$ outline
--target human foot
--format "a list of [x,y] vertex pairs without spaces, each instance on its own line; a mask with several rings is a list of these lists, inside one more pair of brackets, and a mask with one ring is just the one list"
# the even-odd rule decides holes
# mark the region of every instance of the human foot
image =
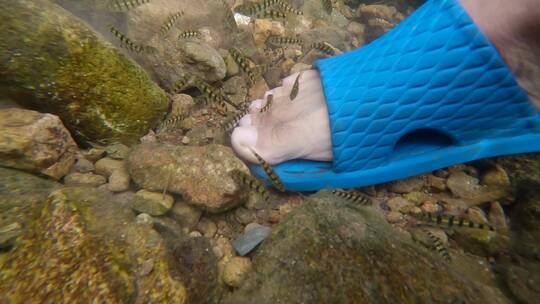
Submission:
[[[327,108],[317,71],[305,71],[300,79],[300,92],[294,101],[289,101],[289,94],[297,75],[292,75],[285,79],[283,86],[266,93],[274,95],[274,103],[268,112],[259,114],[259,109],[265,105],[265,99],[253,101],[250,113],[241,121],[240,126],[234,130],[232,137],[233,147],[240,156],[251,162],[257,163],[249,148],[254,149],[272,165],[291,159],[332,160],[332,148]],[[501,0],[492,0],[488,3],[482,0],[461,0],[461,4],[488,38],[496,47],[516,77],[519,84],[528,94],[531,101],[540,109],[540,55],[540,35],[532,35],[530,29],[537,28],[540,18],[540,9],[528,9],[534,6],[534,0],[520,0],[522,5]],[[537,25],[530,24],[536,20]]]
[[[249,113],[240,121],[239,126],[232,132],[232,146],[241,157],[251,162],[258,163],[251,151],[252,148],[270,164],[276,164],[291,159],[306,159],[328,161],[332,160],[332,154],[328,113],[319,75],[315,69],[302,72],[298,81],[298,95],[291,101],[290,94],[299,73],[293,74],[283,80],[283,86],[268,91],[263,98],[252,102]],[[273,95],[271,107],[265,112],[261,113],[261,109],[265,106],[268,95]]]

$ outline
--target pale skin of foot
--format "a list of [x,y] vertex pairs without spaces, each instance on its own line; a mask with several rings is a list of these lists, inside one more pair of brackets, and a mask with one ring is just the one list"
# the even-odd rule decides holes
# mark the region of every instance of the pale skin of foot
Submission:
[[[294,159],[305,159],[325,161],[332,161],[332,149],[328,113],[319,75],[316,69],[302,72],[299,82],[299,93],[291,102],[289,94],[299,73],[284,78],[282,86],[266,92],[263,98],[252,102],[249,113],[240,122],[238,127],[233,131],[231,140],[234,150],[244,159],[253,163],[258,163],[251,150],[255,150],[259,154],[271,165]],[[528,94],[531,101],[540,111],[540,3],[536,0],[459,0],[462,5],[482,31],[495,46],[516,77],[519,84]],[[260,113],[260,109],[265,106],[267,94],[273,94],[273,104],[267,112]]]

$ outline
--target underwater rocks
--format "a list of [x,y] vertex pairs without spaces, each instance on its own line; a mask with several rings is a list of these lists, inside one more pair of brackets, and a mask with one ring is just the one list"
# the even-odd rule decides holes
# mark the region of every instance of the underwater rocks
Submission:
[[201,74],[201,77],[206,80],[211,82],[223,79],[226,74],[226,66],[224,61],[219,52],[210,46],[204,43],[186,42],[180,45],[180,50],[183,55],[182,61],[190,64],[186,66],[186,70],[196,74]]
[[135,210],[142,213],[146,213],[152,216],[157,216],[162,215],[168,212],[172,207],[174,203],[174,199],[171,195],[143,190],[139,190],[135,195],[132,207]]
[[57,116],[50,114],[44,114],[29,110],[14,108],[0,110],[0,154],[0,165],[20,169],[31,172],[40,173],[51,177],[58,180],[69,172],[70,168],[74,164],[77,147],[70,134]]
[[488,177],[484,178],[488,183],[482,185],[478,179],[462,171],[458,171],[451,174],[447,181],[447,186],[455,196],[464,200],[471,206],[472,206],[487,202],[494,201],[504,198],[510,194],[510,184],[508,178],[505,173],[498,171],[498,173],[492,172],[488,173]]
[[186,146],[177,146],[162,144],[153,144],[149,143],[139,145],[134,148],[127,160],[127,165],[132,179],[141,187],[147,190],[160,192],[165,191],[181,194],[185,201],[199,208],[212,213],[221,212],[243,203],[247,198],[247,194],[238,187],[228,173],[237,168],[245,173],[249,172],[245,164],[236,157],[230,148],[218,145],[209,145],[200,147]]
[[10,252],[1,266],[3,271],[0,275],[0,293],[11,303],[71,302],[142,303],[186,303],[186,290],[181,282],[173,277],[169,270],[169,262],[159,234],[148,225],[136,225],[133,211],[117,203],[111,194],[86,187],[70,187],[58,190],[51,194],[42,206],[39,216],[32,222],[16,247]]
[[361,206],[341,200],[324,190],[317,194],[309,197],[305,203],[285,216],[272,234],[255,253],[252,260],[254,272],[242,287],[227,298],[226,303],[343,303],[352,301],[362,303],[386,303],[465,302],[506,303],[493,290],[493,286],[468,279],[458,272],[436,255],[421,249],[412,242],[401,240],[381,217],[374,208]]
[[168,102],[167,96],[157,85],[153,83],[143,70],[104,40],[84,23],[57,5],[45,0],[6,1],[0,13],[0,19],[5,21],[0,24],[0,78],[5,85],[2,86],[2,94],[29,108],[58,115],[77,141],[106,143],[117,142],[128,144],[134,143],[150,129],[159,116],[167,110]]
[[173,206],[171,210],[171,216],[180,226],[185,227],[189,229],[193,229],[197,224],[202,214],[202,212],[196,208],[182,201],[177,201]]
[[80,186],[97,187],[106,183],[107,179],[103,176],[91,173],[79,173],[75,172],[68,175],[64,178],[64,184],[70,186]]
[[225,265],[222,277],[224,283],[231,287],[237,287],[235,288],[241,287],[244,282],[249,274],[252,270],[252,264],[250,258],[240,257],[234,257]]
[[50,192],[61,187],[61,184],[48,179],[41,178],[24,172],[0,167],[0,249],[8,249],[16,244],[16,238],[20,236],[28,228],[28,223],[35,215],[39,210],[42,202],[46,199]]
[[127,271],[122,263],[128,258],[123,255],[119,249],[112,247],[110,243],[98,243],[88,232],[85,228],[85,219],[78,214],[76,205],[61,195],[53,195],[45,203],[40,216],[32,226],[32,230],[23,236],[19,246],[8,256],[2,267],[3,271],[0,277],[0,290],[4,299],[12,303],[35,302],[95,302],[121,303],[127,300],[134,291],[135,287],[132,281],[128,280]]
[[95,169],[97,173],[102,175],[108,178],[107,190],[114,192],[119,192],[124,191],[129,189],[130,181],[130,177],[124,160],[119,160],[113,159],[109,157],[106,157],[99,160],[95,163]]

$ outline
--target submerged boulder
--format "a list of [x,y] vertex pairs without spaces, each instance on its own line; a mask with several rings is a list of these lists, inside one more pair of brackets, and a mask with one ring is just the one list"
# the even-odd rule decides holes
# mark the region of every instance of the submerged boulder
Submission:
[[239,191],[239,187],[229,174],[233,169],[238,169],[248,173],[247,167],[234,154],[230,148],[219,145],[209,145],[200,147],[190,146],[178,146],[148,143],[139,145],[132,151],[127,160],[127,165],[132,179],[141,187],[147,190],[161,192],[165,190],[182,195],[186,202],[206,211],[214,213],[225,211],[247,200],[247,192]]
[[15,108],[0,109],[0,154],[0,165],[20,169],[31,172],[40,173],[47,175],[55,179],[59,179],[68,173],[76,158],[77,147],[70,134],[57,116],[49,114],[40,113],[33,111]]
[[[108,193],[85,187],[72,187],[60,189],[52,193],[42,206],[39,216],[33,220],[19,242],[2,262],[0,278],[0,292],[9,303],[93,302],[116,303],[186,303],[186,290],[182,282],[172,277],[166,252],[159,234],[148,225],[136,225],[134,213],[120,204]],[[183,275],[175,272],[175,277]]]
[[391,228],[373,208],[359,206],[339,199],[325,191],[311,197],[302,205],[285,216],[273,233],[256,252],[253,258],[254,277],[247,279],[245,285],[227,299],[227,303],[442,303],[507,303],[489,283],[471,280],[455,270],[435,253],[430,253],[409,241],[403,240],[393,233]]
[[52,2],[44,0],[31,0],[11,1],[1,0],[0,22],[0,86],[2,95],[6,95],[22,105],[41,111],[57,114],[77,140],[107,143],[113,142],[134,143],[145,134],[162,113],[166,111],[168,104],[167,96],[157,85],[153,83],[141,68],[122,54],[103,39],[83,22]]
[[49,179],[42,178],[20,171],[0,167],[0,249],[8,249],[16,244],[16,238],[23,234],[27,227],[29,222],[40,211],[42,202],[46,199],[50,192],[60,188],[61,184]]

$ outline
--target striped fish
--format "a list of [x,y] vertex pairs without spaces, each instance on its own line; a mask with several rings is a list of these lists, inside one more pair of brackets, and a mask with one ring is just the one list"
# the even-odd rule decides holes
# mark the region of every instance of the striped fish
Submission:
[[228,132],[235,128],[238,124],[238,123],[249,111],[249,107],[244,107],[246,108],[240,111],[222,124],[222,129]]
[[192,82],[195,87],[211,102],[216,103],[222,108],[226,108],[225,102],[238,110],[241,108],[235,104],[224,94],[219,90],[214,88],[202,79],[192,75]]
[[256,17],[263,19],[269,18],[270,19],[282,19],[287,17],[286,13],[282,11],[278,10],[267,10],[269,11],[264,11],[256,14]]
[[344,199],[359,203],[362,205],[371,205],[372,203],[371,199],[359,193],[354,193],[342,190],[335,189],[330,192],[333,194]]
[[261,108],[259,112],[262,113],[263,113],[269,110],[272,104],[273,100],[273,96],[272,94],[268,94],[267,97],[266,101],[265,106]]
[[185,13],[181,12],[178,12],[168,16],[166,20],[160,28],[159,32],[161,36],[165,36],[168,32],[173,26],[178,19]]
[[229,51],[229,52],[234,60],[240,67],[248,76],[248,77],[250,84],[254,84],[255,82],[255,77],[256,79],[255,73],[251,67],[248,61],[244,55],[237,49],[232,47]]
[[304,15],[302,14],[304,13],[299,10],[294,8],[290,5],[287,3],[283,1],[278,1],[277,3],[277,7],[279,7],[282,11],[298,15]]
[[471,221],[467,220],[462,217],[457,218],[453,215],[447,215],[439,214],[434,217],[430,214],[425,214],[419,217],[419,221],[426,224],[430,225],[434,225],[447,228],[458,227],[462,227],[478,229],[483,229],[493,231],[496,229],[492,226],[487,224],[483,224],[475,223]]
[[275,46],[280,46],[288,44],[295,44],[302,45],[304,41],[300,38],[296,37],[287,37],[275,36],[271,36],[267,38],[266,43]]
[[302,72],[300,72],[296,78],[290,93],[290,100],[293,101],[297,96],[299,92],[299,84],[300,78],[302,74]]
[[274,185],[279,191],[284,192],[286,191],[284,186],[281,180],[277,174],[267,162],[257,153],[252,149],[250,149],[252,153],[258,161],[267,175],[273,183]]
[[114,36],[120,40],[120,43],[121,47],[125,48],[130,51],[138,53],[146,52],[144,53],[150,53],[154,52],[154,49],[148,46],[146,46],[140,45],[135,43],[125,35],[118,30],[117,28],[112,25],[108,25],[110,31]]
[[253,17],[253,16],[258,15],[257,14],[267,10],[282,1],[283,0],[265,0],[259,3],[246,3],[239,6],[235,7],[234,11],[240,14]]
[[111,0],[108,7],[112,11],[119,11],[117,12],[126,11],[135,8],[139,6],[150,2],[152,0]]
[[201,36],[201,33],[199,31],[195,31],[189,30],[188,31],[184,31],[180,34],[179,35],[178,37],[179,39],[194,38],[198,37],[197,38]]
[[327,55],[331,55],[329,56],[335,55],[335,51],[328,43],[324,42],[315,42],[310,45],[311,49],[314,49],[319,51]]
[[264,200],[268,202],[270,200],[270,196],[266,189],[261,181],[248,174],[245,173],[237,169],[234,169],[229,173],[235,182],[243,186],[245,186],[254,191],[258,193]]
[[425,229],[423,230],[428,236],[429,240],[432,244],[432,248],[436,250],[447,262],[451,262],[451,257],[447,249],[442,242],[441,239],[431,232],[431,231]]

